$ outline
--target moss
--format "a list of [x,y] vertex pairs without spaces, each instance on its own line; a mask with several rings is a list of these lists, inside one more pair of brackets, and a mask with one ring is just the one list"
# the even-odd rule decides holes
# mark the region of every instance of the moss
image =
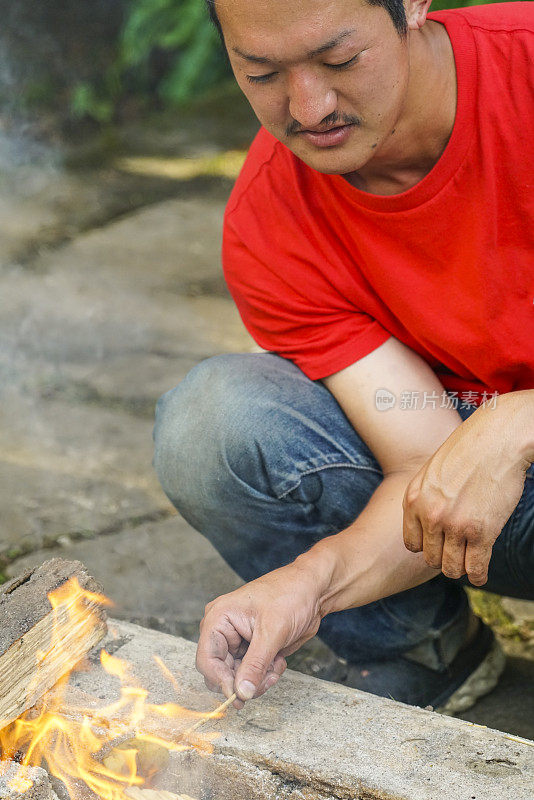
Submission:
[[531,638],[532,632],[528,626],[518,624],[504,609],[502,603],[502,596],[477,589],[468,588],[467,590],[471,606],[476,614],[482,618],[484,622],[492,627],[501,637],[518,641],[526,640]]
[[22,547],[13,547],[15,548],[8,549],[5,554],[5,558],[10,562],[20,557],[26,553]]

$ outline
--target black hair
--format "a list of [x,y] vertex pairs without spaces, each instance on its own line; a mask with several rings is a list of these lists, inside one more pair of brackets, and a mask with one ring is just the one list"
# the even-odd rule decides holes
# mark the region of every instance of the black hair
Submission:
[[[403,0],[366,0],[370,5],[383,6],[390,16],[396,29],[400,36],[405,36],[407,32],[407,20]],[[210,17],[218,32],[221,39],[224,44],[224,39],[220,23],[215,6],[215,0],[206,0]]]

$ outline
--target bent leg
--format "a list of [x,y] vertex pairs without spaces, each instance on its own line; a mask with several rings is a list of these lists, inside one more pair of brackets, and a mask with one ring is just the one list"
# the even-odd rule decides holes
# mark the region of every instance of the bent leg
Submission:
[[[320,539],[347,527],[360,514],[382,478],[380,467],[329,391],[320,383],[311,381],[289,361],[271,354],[217,356],[200,364],[177,387],[159,399],[155,432],[155,466],[165,493],[188,522],[206,537],[246,582],[289,562]],[[464,636],[468,604],[462,586],[439,577],[424,585],[363,607],[328,615],[321,624],[320,635],[336,654],[352,662],[388,659],[417,647],[423,652],[428,643],[427,665],[441,669],[453,659]]]

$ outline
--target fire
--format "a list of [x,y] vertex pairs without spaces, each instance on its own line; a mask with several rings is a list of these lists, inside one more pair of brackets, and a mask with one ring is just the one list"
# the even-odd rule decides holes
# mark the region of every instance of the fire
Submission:
[[[193,749],[205,753],[211,752],[211,735],[193,738],[187,729],[178,735],[170,733],[166,738],[159,733],[170,731],[169,721],[179,721],[183,728],[195,720],[220,716],[212,712],[202,713],[194,712],[174,703],[156,705],[148,703],[148,691],[137,685],[128,663],[101,649],[100,662],[106,672],[120,680],[120,695],[115,702],[100,708],[69,708],[65,698],[70,672],[29,711],[0,731],[0,759],[20,762],[20,768],[9,784],[11,791],[24,792],[33,784],[26,774],[26,767],[41,766],[64,784],[72,800],[87,797],[87,788],[100,800],[127,800],[129,788],[149,785],[152,778],[166,763],[170,752],[181,752]],[[112,604],[106,597],[83,590],[76,579],[71,579],[50,594],[49,598],[54,614],[54,631],[50,648],[64,648],[65,631],[75,626],[95,625],[99,618],[99,607]],[[154,657],[157,666],[174,688],[178,688],[176,678],[158,657]],[[41,652],[38,659],[38,670],[46,660],[46,652]]]

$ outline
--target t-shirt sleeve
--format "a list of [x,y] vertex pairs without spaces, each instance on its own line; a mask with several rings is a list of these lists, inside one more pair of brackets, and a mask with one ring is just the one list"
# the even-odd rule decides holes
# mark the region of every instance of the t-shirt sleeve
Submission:
[[223,266],[226,280],[246,328],[259,346],[294,362],[313,381],[333,374],[364,357],[386,341],[391,336],[382,326],[351,299],[343,296],[332,279],[336,269],[336,254],[314,229],[313,220],[305,217],[291,203],[263,204],[259,213],[253,201],[245,198],[225,216],[223,240]]

